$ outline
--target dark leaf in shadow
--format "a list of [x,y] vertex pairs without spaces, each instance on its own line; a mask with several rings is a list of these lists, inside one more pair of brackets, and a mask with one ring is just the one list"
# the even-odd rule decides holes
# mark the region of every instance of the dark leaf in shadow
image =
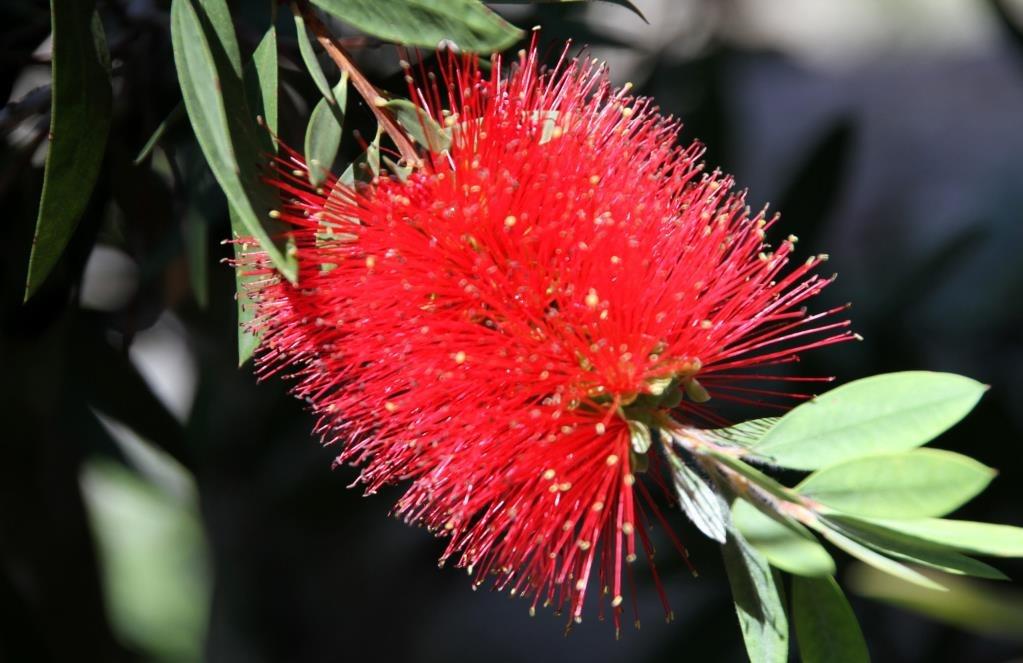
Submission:
[[76,347],[72,355],[75,365],[72,372],[86,383],[81,386],[83,397],[98,411],[119,421],[150,442],[158,446],[190,469],[194,469],[190,453],[185,447],[182,426],[153,392],[126,354],[117,350],[104,338],[103,329],[98,316],[82,315],[76,325],[73,336]]

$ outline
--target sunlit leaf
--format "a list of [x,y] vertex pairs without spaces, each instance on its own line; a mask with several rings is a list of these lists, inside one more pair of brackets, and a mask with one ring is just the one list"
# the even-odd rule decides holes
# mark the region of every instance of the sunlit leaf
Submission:
[[335,103],[330,103],[325,99],[320,99],[309,118],[304,141],[305,155],[310,183],[317,187],[331,171],[341,143],[343,125],[347,100],[348,76],[346,71],[342,76],[340,82],[333,88],[332,93]]
[[745,421],[725,428],[706,430],[707,434],[721,441],[745,447],[751,447],[756,445],[780,419],[780,417],[771,417]]
[[334,98],[329,83],[316,54],[303,17],[300,12],[294,11],[294,19],[300,55],[312,80],[323,98],[329,104],[334,104]]
[[908,450],[926,443],[962,419],[976,404],[987,387],[971,379],[954,374],[919,371],[912,371],[874,376],[844,385],[797,407],[777,422],[753,448],[756,453],[770,458],[779,465],[796,469],[812,470],[853,458],[880,453]]
[[24,297],[26,301],[35,293],[54,267],[67,245],[88,203],[102,164],[110,126],[112,99],[109,58],[104,32],[93,0],[66,2],[51,0],[51,15],[53,36],[51,117],[49,133],[50,141],[45,163],[43,186],[29,261]]
[[806,578],[796,576],[792,582],[792,613],[800,655],[803,663],[864,663],[870,660],[869,653],[855,614],[834,578]]
[[750,544],[766,557],[773,566],[790,573],[812,577],[825,576],[835,574],[835,564],[828,552],[817,541],[810,532],[797,523],[790,521],[780,514],[777,520],[763,513],[756,507],[744,500],[738,498],[732,506],[732,517],[735,525]]
[[383,2],[376,0],[313,0],[314,4],[366,33],[388,41],[434,49],[443,41],[454,43],[460,50],[484,53],[502,50],[514,44],[521,36],[521,32],[477,0],[390,0]]
[[960,554],[950,547],[932,543],[877,525],[852,518],[835,515],[828,518],[828,522],[855,540],[880,552],[900,560],[959,575],[970,575],[983,578],[1005,580],[1006,576],[993,567]]
[[700,531],[713,540],[724,543],[727,537],[727,530],[730,516],[726,502],[716,489],[672,451],[668,450],[665,454],[670,464],[672,477],[680,505],[688,517]]
[[754,484],[764,489],[773,495],[782,499],[789,499],[792,493],[789,489],[751,465],[731,455],[714,450],[707,452],[722,465],[732,470]]
[[925,540],[946,545],[961,551],[977,554],[1004,557],[1023,557],[1023,528],[1013,526],[980,522],[930,518],[913,520],[899,519],[871,519],[870,522]]
[[995,471],[968,457],[944,450],[919,449],[897,454],[887,454],[850,460],[819,470],[808,477],[794,489],[801,494],[834,509],[854,515],[896,518],[918,518],[944,515],[954,510],[982,491],[995,476]]
[[735,529],[731,527],[727,541],[721,546],[734,602],[748,655],[752,663],[786,663],[788,656],[789,627],[779,588],[766,558],[749,545]]
[[909,582],[929,589],[942,591],[946,590],[943,586],[917,571],[901,563],[879,553],[857,542],[823,523],[819,523],[815,528],[821,535],[834,545],[850,555],[888,574]]
[[450,147],[451,137],[439,124],[422,109],[406,99],[390,99],[383,106],[393,113],[397,122],[407,131],[412,139],[432,152],[442,152]]

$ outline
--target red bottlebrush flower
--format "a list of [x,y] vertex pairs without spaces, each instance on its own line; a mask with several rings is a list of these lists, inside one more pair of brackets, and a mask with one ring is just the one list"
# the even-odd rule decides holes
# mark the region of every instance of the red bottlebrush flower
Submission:
[[564,58],[552,71],[541,70],[534,45],[503,78],[499,59],[485,76],[472,58],[447,57],[440,77],[417,94],[422,108],[452,133],[449,149],[429,152],[406,180],[383,175],[354,189],[332,181],[312,190],[296,154],[285,159],[275,181],[289,201],[280,214],[293,225],[300,271],[297,286],[278,278],[260,252],[243,257],[242,268],[260,277],[252,288],[256,328],[263,333],[257,368],[263,377],[288,367],[293,373],[295,391],[320,417],[317,431],[341,450],[336,462],[357,464],[368,494],[392,482],[409,482],[395,512],[449,540],[440,562],[452,560],[474,578],[555,606],[579,621],[589,586],[596,582],[617,626],[623,614],[623,575],[631,585],[630,562],[651,549],[647,529],[652,519],[665,522],[644,481],[635,478],[650,460],[650,484],[665,488],[654,449],[634,448],[629,429],[644,418],[710,416],[700,403],[712,395],[740,400],[773,393],[741,386],[766,376],[748,369],[796,360],[799,351],[848,339],[847,322],[818,323],[835,310],[809,316],[800,306],[829,282],[809,273],[824,257],[814,257],[786,270],[795,237],[770,250],[764,236],[775,220],[751,214],[729,177],[703,170],[700,146],[676,147],[679,123],[659,115],[649,101],[612,89],[602,66]]

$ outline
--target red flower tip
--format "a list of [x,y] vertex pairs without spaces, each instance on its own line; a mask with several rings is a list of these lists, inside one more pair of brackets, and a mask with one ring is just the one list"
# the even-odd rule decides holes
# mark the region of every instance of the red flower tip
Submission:
[[337,461],[358,464],[368,494],[389,483],[405,480],[410,486],[395,508],[401,517],[449,539],[441,559],[468,569],[476,586],[490,578],[496,586],[580,618],[592,584],[618,627],[624,611],[623,575],[632,584],[631,561],[646,556],[667,612],[667,600],[653,564],[648,525],[665,521],[640,473],[646,470],[650,486],[669,494],[656,453],[629,435],[642,424],[671,426],[671,418],[713,417],[702,403],[712,396],[744,401],[781,393],[741,386],[770,376],[747,369],[796,360],[800,351],[850,339],[846,321],[821,322],[841,308],[809,316],[801,306],[829,282],[810,273],[825,257],[812,257],[788,269],[794,236],[771,249],[764,236],[777,219],[752,214],[729,177],[704,171],[701,146],[676,147],[677,122],[660,116],[649,101],[610,87],[604,69],[593,61],[562,60],[552,71],[541,70],[534,45],[503,78],[499,60],[486,76],[471,57],[444,56],[441,75],[417,94],[419,104],[452,135],[449,149],[429,152],[405,181],[384,175],[354,189],[331,180],[314,191],[297,154],[282,159],[275,181],[288,200],[280,215],[293,226],[299,264],[297,286],[276,277],[262,253],[248,253],[241,265],[254,275],[255,329],[263,334],[257,365],[261,377],[289,368],[296,393],[320,416],[317,431],[341,450]]

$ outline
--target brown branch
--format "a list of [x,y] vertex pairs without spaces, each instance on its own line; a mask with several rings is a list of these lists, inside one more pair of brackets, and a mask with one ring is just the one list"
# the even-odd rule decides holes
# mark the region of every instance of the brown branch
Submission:
[[329,56],[342,71],[347,72],[352,85],[369,106],[380,125],[395,144],[405,162],[412,166],[418,166],[421,161],[415,148],[408,136],[388,111],[381,106],[385,101],[376,88],[361,72],[310,6],[308,0],[295,0],[291,5],[292,11],[301,17]]

